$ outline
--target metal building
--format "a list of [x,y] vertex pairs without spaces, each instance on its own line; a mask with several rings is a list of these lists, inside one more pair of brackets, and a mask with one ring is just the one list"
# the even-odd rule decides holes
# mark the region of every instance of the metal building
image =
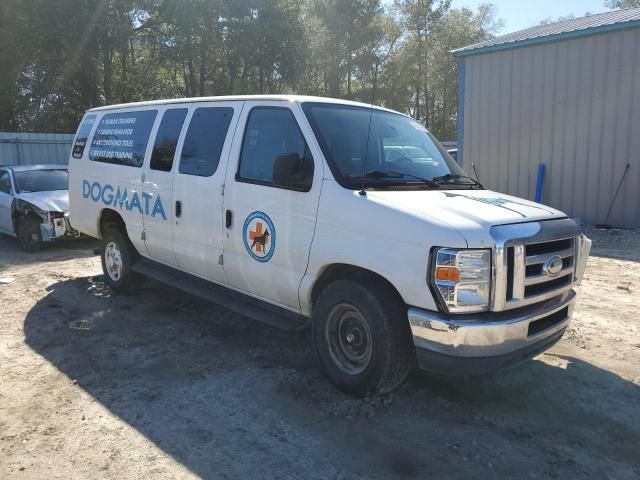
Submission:
[[490,189],[534,200],[536,196],[539,165],[545,165],[539,200],[589,224],[605,224],[628,228],[640,228],[640,8],[616,11],[534,27],[455,50],[459,65],[458,157],[468,175],[475,176],[473,165],[481,182]]
[[0,132],[0,166],[5,165],[27,165],[48,163],[63,164],[67,164],[74,136],[73,134],[26,133]]

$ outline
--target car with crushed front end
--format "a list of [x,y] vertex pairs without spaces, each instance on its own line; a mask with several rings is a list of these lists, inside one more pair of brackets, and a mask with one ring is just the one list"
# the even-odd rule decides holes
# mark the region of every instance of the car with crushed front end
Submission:
[[79,236],[78,232],[71,228],[68,217],[69,204],[68,183],[68,170],[66,166],[53,164],[14,166],[0,166],[0,233],[16,237],[19,245],[24,251],[31,252],[38,250],[47,243],[66,238]]

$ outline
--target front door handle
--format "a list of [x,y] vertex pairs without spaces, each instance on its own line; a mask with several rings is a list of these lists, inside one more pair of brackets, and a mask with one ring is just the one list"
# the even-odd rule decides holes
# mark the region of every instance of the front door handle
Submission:
[[180,217],[182,212],[182,206],[181,201],[177,200],[175,203],[175,214],[176,218]]
[[225,222],[226,228],[230,228],[232,224],[232,214],[231,210],[226,210],[226,218]]

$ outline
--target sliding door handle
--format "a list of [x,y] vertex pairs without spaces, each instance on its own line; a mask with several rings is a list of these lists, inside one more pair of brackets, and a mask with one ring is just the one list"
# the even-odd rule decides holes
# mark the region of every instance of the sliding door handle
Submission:
[[182,206],[181,201],[177,200],[175,203],[175,217],[178,218],[181,216],[182,210]]
[[231,210],[226,210],[226,215],[225,224],[226,228],[230,228],[232,224],[232,214]]

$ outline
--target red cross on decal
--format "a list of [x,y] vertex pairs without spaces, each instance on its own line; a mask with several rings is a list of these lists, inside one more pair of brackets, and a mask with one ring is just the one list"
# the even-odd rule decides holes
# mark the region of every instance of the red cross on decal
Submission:
[[249,237],[252,242],[251,247],[253,250],[254,246],[257,253],[261,253],[265,250],[269,235],[270,235],[268,229],[262,234],[263,226],[262,222],[256,222],[255,231],[249,231]]

